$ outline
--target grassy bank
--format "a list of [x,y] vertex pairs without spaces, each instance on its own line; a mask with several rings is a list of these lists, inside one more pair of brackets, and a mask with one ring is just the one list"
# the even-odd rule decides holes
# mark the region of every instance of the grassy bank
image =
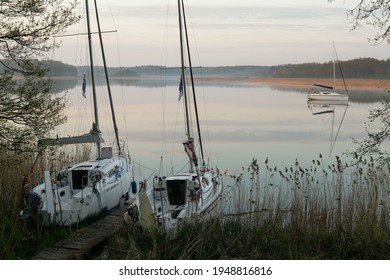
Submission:
[[164,231],[147,231],[139,227],[128,226],[117,233],[111,239],[105,255],[106,259],[145,259],[154,260],[158,259],[173,260],[180,259],[184,260],[225,259],[241,259],[245,260],[254,259],[294,260],[319,259],[323,260],[344,259],[357,259],[361,260],[374,259],[390,259],[390,235],[378,224],[374,228],[362,223],[354,232],[332,231],[323,230],[317,231],[311,231],[296,225],[283,226],[271,220],[262,226],[232,221],[212,220],[207,222],[183,225],[177,237],[172,240]]
[[[219,217],[202,223],[198,222],[182,224],[175,238],[160,229],[146,229],[136,225],[126,225],[111,237],[101,258],[106,259],[364,259],[390,259],[390,224],[389,220],[390,194],[390,169],[388,165],[380,164],[371,158],[365,160],[353,159],[347,164],[337,156],[332,164],[326,163],[320,154],[319,159],[314,159],[309,167],[301,166],[298,161],[289,166],[282,168],[270,165],[267,159],[264,163],[254,160],[238,174],[225,174],[224,180],[225,184],[224,203]],[[2,166],[0,209],[3,218],[0,224],[0,251],[2,259],[29,259],[44,248],[67,236],[72,231],[68,228],[42,228],[33,223],[18,220],[26,181],[20,174],[37,174],[35,180],[40,180],[38,169],[49,166],[55,166],[54,162],[64,161],[58,153],[52,156],[43,157],[37,162],[35,158],[25,159],[19,165],[11,167]],[[35,172],[30,172],[32,167],[37,168]]]

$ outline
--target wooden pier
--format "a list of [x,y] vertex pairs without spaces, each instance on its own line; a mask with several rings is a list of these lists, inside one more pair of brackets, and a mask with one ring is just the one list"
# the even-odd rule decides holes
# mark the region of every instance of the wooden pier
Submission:
[[37,260],[59,260],[82,259],[91,259],[95,251],[102,247],[107,238],[120,228],[124,223],[124,219],[123,214],[126,212],[127,208],[121,208],[108,214],[101,219],[73,233],[68,238],[57,243],[53,246],[41,252],[32,259]]

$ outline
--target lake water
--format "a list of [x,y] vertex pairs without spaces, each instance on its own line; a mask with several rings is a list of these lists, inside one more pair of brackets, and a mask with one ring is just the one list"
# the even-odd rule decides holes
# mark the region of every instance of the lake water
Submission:
[[[366,139],[365,124],[370,109],[378,108],[384,94],[383,90],[369,91],[350,89],[351,98],[349,106],[321,107],[310,107],[307,103],[307,87],[272,86],[265,84],[224,83],[202,83],[197,88],[198,104],[201,121],[202,136],[205,142],[206,158],[210,158],[210,164],[217,167],[222,171],[228,170],[232,174],[239,174],[243,167],[247,167],[254,158],[262,162],[268,157],[270,166],[287,167],[294,165],[296,158],[302,166],[309,165],[322,154],[325,159],[334,162],[335,156],[356,148],[351,139]],[[186,160],[181,143],[185,139],[183,116],[183,101],[178,101],[178,84],[176,79],[166,82],[141,80],[124,83],[113,83],[112,89],[117,116],[121,138],[127,141],[132,158],[139,168],[136,173],[141,179],[150,177],[153,171],[172,169],[178,171],[182,169]],[[70,121],[54,133],[61,135],[68,135],[72,133],[86,133],[91,128],[92,114],[88,108],[92,101],[87,90],[87,98],[81,97],[81,85],[65,85],[66,91],[71,104],[66,112]],[[100,124],[102,131],[111,131],[107,97],[99,100],[99,111],[105,116]],[[113,132],[103,135],[108,145],[113,138]],[[317,111],[334,109],[334,113],[314,115]],[[106,92],[105,86],[97,86],[97,94]],[[330,148],[337,134],[337,138],[332,149]]]

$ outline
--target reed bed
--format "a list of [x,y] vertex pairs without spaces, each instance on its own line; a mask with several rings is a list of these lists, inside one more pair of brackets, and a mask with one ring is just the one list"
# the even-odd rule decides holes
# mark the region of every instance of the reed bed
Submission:
[[267,159],[262,166],[256,159],[238,175],[225,174],[225,190],[224,203],[220,217],[201,222],[194,222],[182,224],[175,239],[168,233],[158,229],[148,230],[132,224],[117,233],[110,241],[105,257],[111,259],[390,259],[389,206],[389,165],[380,164],[373,159],[353,159],[349,165],[343,162],[340,157],[336,157],[334,163],[326,164],[321,155],[308,167],[301,167],[298,161],[285,168],[271,167]]
[[235,182],[228,192],[230,202],[225,209],[226,215],[242,222],[257,225],[263,225],[269,222],[285,225],[292,225],[311,232],[342,230],[352,232],[362,223],[368,226],[373,226],[379,224],[385,229],[389,229],[390,182],[390,168],[387,163],[381,164],[377,163],[372,157],[367,160],[357,159],[353,160],[348,164],[344,162],[337,156],[334,163],[325,165],[321,154],[310,167],[302,167],[297,160],[293,165],[280,171],[277,167],[270,167],[266,161],[261,169],[257,160],[253,160],[246,170],[247,174],[242,174],[237,177],[232,176]]

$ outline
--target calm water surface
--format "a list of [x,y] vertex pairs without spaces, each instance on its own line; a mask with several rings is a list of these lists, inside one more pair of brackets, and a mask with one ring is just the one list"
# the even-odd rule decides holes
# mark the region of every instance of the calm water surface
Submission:
[[[227,170],[231,173],[239,173],[255,158],[262,162],[268,157],[270,166],[276,166],[282,168],[292,166],[297,158],[302,166],[308,165],[321,154],[332,163],[336,155],[342,156],[344,152],[355,149],[351,138],[362,139],[366,137],[365,124],[370,109],[379,107],[384,93],[380,90],[373,92],[367,92],[360,90],[351,90],[351,99],[349,106],[321,107],[311,107],[307,105],[306,88],[301,89],[281,86],[226,83],[224,84],[202,84],[197,90],[199,110],[206,153],[212,166],[216,166],[222,171]],[[178,87],[175,81],[168,85],[161,86],[159,82],[144,83],[113,84],[112,89],[115,104],[119,104],[116,109],[121,138],[127,141],[129,150],[134,161],[142,166],[139,170],[139,176],[146,177],[154,171],[172,169],[178,171],[182,169],[186,160],[181,143],[184,138],[183,101],[178,101]],[[81,86],[75,86],[65,91],[72,105],[66,111],[70,122],[54,133],[68,135],[72,133],[85,133],[91,128],[92,114],[88,108],[91,103],[89,95],[84,99],[81,95]],[[98,100],[100,114],[106,115],[100,125],[103,131],[111,131],[107,97]],[[114,136],[111,132],[103,135],[107,144],[111,143]],[[334,113],[314,115],[313,113],[333,109]],[[106,87],[98,86],[97,93],[104,93]]]

